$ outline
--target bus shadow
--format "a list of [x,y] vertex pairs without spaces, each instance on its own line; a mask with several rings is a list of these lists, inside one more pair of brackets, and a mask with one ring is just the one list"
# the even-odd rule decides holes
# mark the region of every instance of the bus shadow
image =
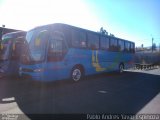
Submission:
[[[158,94],[160,93],[160,76],[142,73],[125,72],[125,73],[121,75],[116,73],[96,75],[85,78],[85,80],[75,83],[65,80],[54,82],[45,83],[39,82],[35,82],[28,80],[23,80],[19,79],[15,80],[10,79],[8,80],[1,80],[0,82],[2,83],[0,89],[1,94],[0,95],[0,100],[1,98],[0,104],[8,103],[2,100],[3,98],[14,97],[17,104],[21,111],[31,118],[30,114],[52,114],[57,113],[61,114],[68,113],[109,113],[118,114],[123,113],[127,114],[132,113],[130,114],[135,114],[139,111],[148,103]],[[99,93],[98,90],[102,90],[107,91],[104,93]]]
[[[31,85],[29,81],[25,80],[21,80],[17,78],[12,78],[4,77],[0,79],[0,103],[4,104],[9,103],[16,102],[16,99],[19,98],[20,98],[20,96],[28,92],[28,86],[30,86]],[[10,100],[8,99],[12,98],[14,99]]]

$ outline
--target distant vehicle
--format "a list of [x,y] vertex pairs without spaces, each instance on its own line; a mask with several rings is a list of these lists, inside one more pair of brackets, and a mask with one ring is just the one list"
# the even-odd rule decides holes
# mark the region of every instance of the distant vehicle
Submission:
[[0,47],[0,77],[9,76],[16,75],[14,76],[18,75],[19,66],[20,60],[20,55],[23,48],[22,47],[22,46],[24,43],[26,32],[22,31],[16,31],[18,32],[13,32],[5,34],[2,37],[2,39]]
[[31,79],[44,81],[59,80],[63,79],[70,78],[74,81],[79,81],[82,77],[86,75],[90,75],[104,72],[115,71],[123,72],[124,69],[132,65],[135,50],[135,46],[134,42],[129,41],[114,37],[114,36],[103,35],[99,33],[76,27],[64,24],[57,23],[54,24],[37,27],[27,32],[26,39],[28,43],[28,50],[23,57],[21,67],[19,72],[21,76],[27,76],[31,78]]

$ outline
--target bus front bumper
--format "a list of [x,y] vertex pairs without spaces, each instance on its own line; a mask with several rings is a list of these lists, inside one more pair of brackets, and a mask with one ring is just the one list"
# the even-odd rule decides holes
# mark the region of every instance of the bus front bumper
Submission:
[[42,75],[38,73],[32,73],[20,72],[19,75],[22,79],[26,79],[39,81],[45,80],[44,79],[43,75]]

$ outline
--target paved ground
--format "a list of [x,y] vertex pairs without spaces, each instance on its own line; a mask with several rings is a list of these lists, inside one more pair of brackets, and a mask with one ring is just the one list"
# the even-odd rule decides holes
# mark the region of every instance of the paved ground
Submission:
[[145,113],[149,114],[154,113],[152,114],[160,113],[160,68],[156,69],[147,71],[143,70],[128,70],[122,74],[114,73],[109,73],[98,75],[88,77],[84,80],[74,83],[67,80],[59,81],[58,82],[42,83],[34,82],[29,80],[7,79],[0,79],[0,113],[13,113],[24,114],[24,118],[29,120],[30,116],[26,114],[43,113],[52,113],[50,114],[57,113],[61,114],[66,113],[105,113],[124,114],[122,113],[129,114],[136,114]]

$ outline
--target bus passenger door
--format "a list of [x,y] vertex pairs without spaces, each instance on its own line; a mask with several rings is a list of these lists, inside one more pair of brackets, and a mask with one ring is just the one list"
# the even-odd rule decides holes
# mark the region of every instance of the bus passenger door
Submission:
[[68,71],[68,66],[65,56],[67,52],[67,46],[64,39],[63,35],[62,35],[58,33],[57,33],[53,36],[55,37],[51,39],[49,43],[47,58],[48,69],[48,73],[47,73],[49,77],[49,79],[53,79],[51,78],[58,79],[63,79],[67,77],[68,73],[69,69]]
[[24,38],[17,38],[15,42],[16,43],[13,43],[12,49],[11,64],[10,69],[11,67],[11,74],[16,75],[18,75],[19,66],[20,62],[20,58],[22,51],[24,43]]

